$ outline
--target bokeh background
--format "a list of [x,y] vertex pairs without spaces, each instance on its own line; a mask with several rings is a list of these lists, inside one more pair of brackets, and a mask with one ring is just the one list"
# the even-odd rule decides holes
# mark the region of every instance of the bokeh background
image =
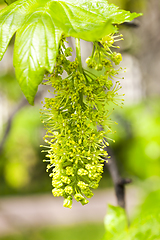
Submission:
[[[116,204],[112,180],[106,168],[98,190],[95,191],[95,195],[87,206],[82,207],[74,202],[73,210],[63,209],[62,204],[62,200],[53,198],[51,192],[51,180],[45,170],[47,164],[43,163],[44,155],[39,147],[43,142],[43,138],[45,131],[41,122],[39,110],[42,107],[41,102],[48,93],[46,87],[40,86],[35,102],[35,107],[30,106],[25,99],[16,80],[13,65],[13,50],[14,38],[13,38],[3,59],[0,63],[0,239],[32,239],[36,240],[63,239],[78,240],[84,238],[90,240],[101,239],[104,233],[103,221],[106,211],[107,203]],[[160,86],[160,0],[109,0],[124,9],[137,12],[142,12],[143,16],[137,19],[131,24],[125,24],[120,27],[120,32],[124,37],[124,41],[119,42],[123,60],[121,66],[126,68],[126,73],[121,72],[124,78],[121,82],[122,88],[121,92],[125,94],[125,100],[123,108],[114,106],[115,109],[112,114],[112,120],[118,122],[113,127],[116,132],[112,137],[116,143],[109,143],[112,149],[122,176],[131,178],[134,182],[127,187],[127,196],[126,198],[127,210],[131,218],[134,218],[134,214],[138,213],[139,206],[143,205],[144,200],[150,192],[156,192],[150,202],[158,204],[160,199]],[[84,60],[90,52],[91,48],[91,43],[81,42],[85,50],[81,53]],[[0,1],[0,9],[5,6],[4,2]]]

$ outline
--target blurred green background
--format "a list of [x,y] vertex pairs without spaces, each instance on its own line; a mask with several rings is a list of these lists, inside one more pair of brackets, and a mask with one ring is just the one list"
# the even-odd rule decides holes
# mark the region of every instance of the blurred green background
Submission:
[[[122,93],[125,93],[125,102],[123,108],[115,107],[111,118],[119,124],[111,126],[116,132],[112,137],[116,143],[110,143],[117,161],[122,176],[132,178],[135,186],[137,186],[144,190],[149,194],[146,183],[152,179],[152,184],[156,186],[157,192],[160,186],[157,180],[160,176],[160,74],[159,70],[160,66],[160,47],[159,49],[160,35],[159,27],[160,23],[160,4],[159,0],[110,0],[110,1],[127,10],[141,12],[145,15],[137,20],[131,25],[124,25],[120,27],[120,31],[124,36],[124,41],[120,42],[123,59],[122,66],[127,68],[127,72],[123,74],[125,78],[122,82]],[[41,107],[41,102],[47,93],[47,89],[43,86],[39,87],[39,92],[34,107],[30,106],[24,99],[15,77],[12,62],[13,48],[14,38],[10,44],[9,48],[0,64],[0,197],[4,197],[30,195],[37,193],[50,193],[52,188],[51,184],[51,180],[45,170],[44,155],[39,147],[43,142],[43,138],[45,131],[41,122],[39,110]],[[54,229],[34,229],[23,232],[18,236],[5,237],[0,239],[66,239],[99,239],[104,235],[103,218],[101,224],[87,224],[79,226]],[[100,185],[100,189],[106,189],[112,186],[112,181],[107,170],[105,169]],[[159,191],[156,195],[152,194],[152,198],[147,202],[158,202],[160,194]],[[0,1],[2,9],[4,6],[3,1]],[[110,105],[110,110],[114,107]]]

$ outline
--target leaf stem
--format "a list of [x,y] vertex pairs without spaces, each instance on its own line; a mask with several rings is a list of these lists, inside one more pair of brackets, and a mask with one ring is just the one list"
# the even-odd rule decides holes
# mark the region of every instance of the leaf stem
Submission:
[[97,76],[91,72],[86,69],[84,71],[89,74],[96,78],[97,78]]
[[[79,69],[80,73],[84,74],[82,66],[81,55],[80,40],[79,38],[75,38],[76,50],[76,56],[78,60],[79,64]],[[81,106],[83,106],[83,92],[81,92],[83,91],[79,92],[80,102]]]
[[92,53],[91,57],[93,58],[95,51],[95,43],[93,41],[93,46]]
[[79,64],[79,70],[82,74],[83,72],[83,71],[81,59],[81,52],[80,43],[80,39],[79,38],[75,38],[76,50],[76,56],[78,60]]

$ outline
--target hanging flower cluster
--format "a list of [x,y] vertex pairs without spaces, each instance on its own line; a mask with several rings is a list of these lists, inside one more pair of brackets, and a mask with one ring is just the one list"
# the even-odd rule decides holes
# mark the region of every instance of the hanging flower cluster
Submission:
[[[107,139],[107,133],[97,129],[97,125],[103,126],[109,123],[109,112],[105,110],[105,105],[111,101],[117,104],[117,91],[121,88],[119,82],[114,82],[114,78],[118,73],[119,70],[114,70],[114,64],[118,65],[122,59],[121,54],[111,51],[115,40],[114,36],[110,35],[104,38],[99,42],[94,42],[92,56],[86,60],[89,68],[93,68],[98,71],[105,70],[103,75],[97,76],[90,71],[83,69],[79,58],[78,57],[72,62],[66,58],[71,55],[72,49],[65,46],[65,39],[63,36],[60,42],[59,50],[53,74],[47,80],[44,84],[52,85],[54,97],[45,99],[44,108],[42,112],[42,120],[47,128],[47,132],[44,140],[48,145],[42,147],[46,147],[48,162],[47,170],[52,169],[51,173],[53,189],[52,192],[54,196],[64,196],[64,207],[72,208],[72,198],[80,201],[82,205],[89,203],[87,199],[93,196],[91,188],[96,189],[102,176],[104,160],[102,157],[108,158],[108,153],[103,149],[110,144],[103,139]],[[62,80],[62,74],[65,70],[68,76]],[[108,132],[111,131],[110,126],[108,126]]]

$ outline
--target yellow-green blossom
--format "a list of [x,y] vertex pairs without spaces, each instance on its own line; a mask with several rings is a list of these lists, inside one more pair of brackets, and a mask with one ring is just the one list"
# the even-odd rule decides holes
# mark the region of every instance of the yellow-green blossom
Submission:
[[[103,148],[109,146],[108,142],[103,139],[107,137],[107,132],[97,130],[97,125],[103,126],[107,124],[109,132],[111,130],[110,125],[110,114],[105,110],[105,106],[111,102],[117,103],[117,92],[120,88],[119,83],[114,83],[114,76],[117,75],[119,70],[114,70],[113,63],[118,64],[122,56],[118,53],[112,53],[110,49],[114,41],[114,37],[110,35],[101,40],[102,47],[95,41],[93,54],[87,61],[88,67],[93,68],[98,71],[104,69],[105,75],[96,76],[90,71],[82,69],[80,70],[78,57],[71,63],[67,58],[71,53],[71,48],[65,47],[63,37],[61,41],[54,71],[52,75],[46,79],[45,84],[50,85],[54,88],[53,93],[53,98],[45,98],[44,109],[42,112],[42,121],[48,130],[44,139],[48,146],[48,152],[46,156],[49,162],[46,170],[51,171],[52,183],[53,188],[52,192],[54,196],[64,196],[64,202],[63,207],[72,208],[72,197],[83,205],[88,203],[87,198],[94,196],[90,188],[97,188],[100,180],[102,176],[104,161],[103,157],[108,157],[108,153]],[[61,76],[64,71],[68,74],[63,80]]]

